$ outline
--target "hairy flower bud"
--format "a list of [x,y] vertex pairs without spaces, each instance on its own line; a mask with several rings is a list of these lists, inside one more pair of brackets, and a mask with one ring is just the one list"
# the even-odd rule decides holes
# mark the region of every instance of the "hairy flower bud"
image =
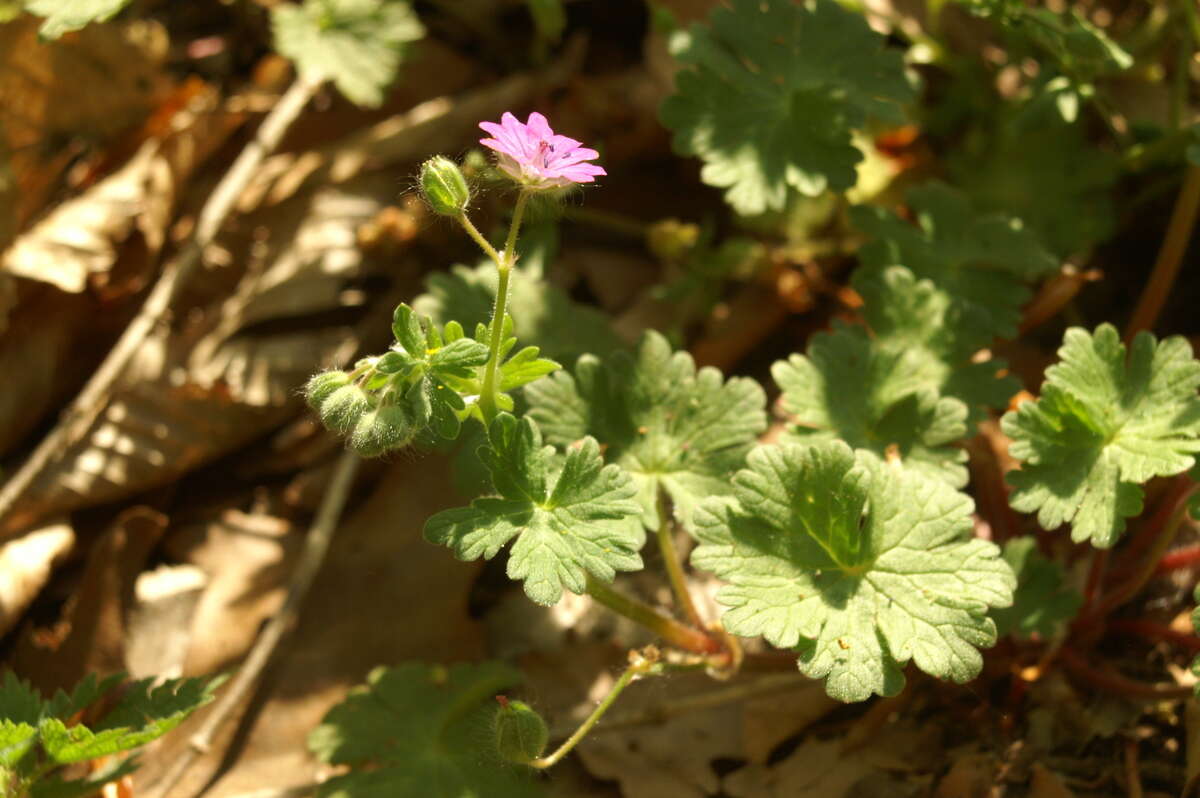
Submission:
[[507,700],[497,696],[500,706],[495,719],[495,736],[498,753],[506,760],[518,764],[529,764],[542,755],[549,738],[548,727],[539,714],[524,702]]
[[426,161],[421,167],[420,182],[422,194],[433,211],[441,215],[458,216],[465,211],[470,200],[470,190],[460,169],[453,161],[442,156],[436,156]]
[[347,432],[355,428],[361,417],[371,409],[371,401],[365,392],[356,384],[347,384],[331,393],[320,405],[319,412],[322,421],[329,430],[336,432]]
[[305,398],[310,407],[318,411],[326,399],[336,391],[350,383],[349,375],[342,371],[326,371],[314,375],[305,386]]
[[414,437],[417,430],[409,413],[404,407],[396,405],[382,405],[362,415],[355,426],[350,439],[350,447],[361,457],[375,457],[407,445]]

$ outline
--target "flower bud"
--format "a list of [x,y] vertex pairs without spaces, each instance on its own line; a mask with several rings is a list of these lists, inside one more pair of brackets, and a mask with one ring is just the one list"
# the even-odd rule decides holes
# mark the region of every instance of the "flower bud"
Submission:
[[529,764],[541,756],[548,742],[549,734],[547,725],[538,713],[525,703],[520,701],[511,701],[497,697],[500,703],[495,722],[495,734],[498,753],[506,760],[518,764]]
[[355,426],[350,439],[350,447],[361,457],[374,457],[407,445],[414,437],[417,430],[407,410],[399,405],[382,405],[362,415]]
[[347,432],[355,428],[361,417],[371,409],[371,403],[366,393],[357,384],[347,384],[331,393],[321,404],[319,412],[322,421],[329,430],[336,432]]
[[436,156],[426,161],[421,167],[420,180],[422,194],[433,211],[439,215],[458,216],[465,211],[470,200],[470,191],[461,170],[453,161],[442,156]]
[[326,371],[314,375],[305,386],[305,398],[312,410],[319,410],[325,400],[337,390],[349,384],[350,380],[348,375],[342,371]]

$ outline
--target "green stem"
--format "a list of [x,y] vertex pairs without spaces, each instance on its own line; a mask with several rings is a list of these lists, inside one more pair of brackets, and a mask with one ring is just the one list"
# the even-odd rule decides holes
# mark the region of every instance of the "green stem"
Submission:
[[503,268],[503,261],[500,254],[496,250],[479,231],[466,214],[463,213],[456,217],[460,224],[468,234],[481,248],[489,257],[496,264],[497,268]]
[[657,537],[668,578],[677,603],[690,623],[701,630],[707,626],[699,613],[691,597],[683,570],[673,538],[674,524],[668,513],[665,497],[660,489],[657,502],[659,521]]
[[659,612],[648,605],[617,592],[607,584],[596,579],[589,574],[587,578],[587,593],[599,603],[647,628],[670,644],[685,650],[702,654],[716,654],[722,650],[719,642],[701,630],[693,628]]
[[485,366],[484,380],[479,399],[479,404],[485,423],[489,428],[498,411],[497,404],[499,363],[509,286],[509,278],[516,259],[516,241],[528,199],[528,192],[523,192],[518,196],[503,254],[495,257],[498,270],[498,281],[495,305],[491,325],[488,361]]
[[536,759],[530,764],[537,769],[548,769],[560,761],[582,740],[608,710],[628,685],[641,676],[661,672],[661,667],[655,660],[632,652],[630,664],[618,679],[610,691],[594,710],[562,745],[550,755]]

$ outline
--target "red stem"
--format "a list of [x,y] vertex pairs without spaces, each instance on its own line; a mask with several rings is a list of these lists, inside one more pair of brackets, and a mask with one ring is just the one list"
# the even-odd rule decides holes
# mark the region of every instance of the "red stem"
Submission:
[[1200,544],[1194,544],[1189,546],[1180,547],[1162,557],[1157,564],[1155,570],[1156,575],[1193,567],[1200,563]]
[[1169,626],[1139,619],[1113,619],[1106,625],[1109,630],[1118,633],[1124,633],[1155,641],[1161,641],[1180,647],[1192,653],[1200,653],[1200,637],[1176,631]]
[[1149,684],[1132,679],[1112,671],[1095,668],[1080,655],[1065,647],[1059,652],[1058,659],[1067,669],[1084,682],[1103,690],[1132,698],[1140,698],[1150,700],[1169,700],[1182,699],[1192,695],[1193,688],[1189,686],[1165,685]]

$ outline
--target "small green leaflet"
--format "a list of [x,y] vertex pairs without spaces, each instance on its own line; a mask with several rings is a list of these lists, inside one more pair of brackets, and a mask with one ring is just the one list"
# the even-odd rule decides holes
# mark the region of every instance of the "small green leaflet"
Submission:
[[304,0],[303,4],[279,3],[271,8],[276,50],[295,62],[300,73],[311,79],[331,80],[347,98],[358,105],[376,107],[383,103],[385,90],[394,80],[410,43],[424,37],[424,29],[408,4],[402,0]]
[[854,448],[866,450],[883,459],[889,446],[896,446],[903,465],[959,488],[967,483],[966,451],[951,444],[966,436],[967,405],[955,398],[941,396],[922,379],[922,374],[903,368],[903,352],[878,347],[862,328],[838,324],[832,333],[820,333],[811,339],[807,357],[797,354],[772,366],[771,374],[782,390],[782,405],[796,423],[790,426],[786,438],[794,443],[841,439]]
[[742,215],[784,209],[789,187],[813,197],[828,189],[842,191],[854,186],[861,153],[851,142],[852,130],[861,129],[869,118],[897,124],[904,119],[900,106],[914,98],[899,51],[886,49],[883,37],[871,30],[862,16],[844,8],[834,0],[732,0],[712,13],[709,26],[696,25],[671,37],[672,54],[686,67],[676,77],[676,93],[664,102],[659,115],[673,132],[675,150],[700,157],[704,162],[701,178],[708,184],[726,189],[726,200]]
[[[511,273],[508,313],[520,321],[520,338],[538,346],[546,357],[556,361],[571,362],[586,352],[604,355],[621,348],[622,343],[612,330],[607,318],[594,308],[573,302],[562,289],[523,270],[524,260]],[[449,272],[434,272],[427,280],[427,292],[413,302],[415,310],[441,323],[457,320],[468,329],[489,322],[494,305],[497,280],[495,265],[489,260],[473,268],[458,265]]]
[[1140,514],[1144,502],[1141,484],[1156,476],[1171,476],[1190,469],[1200,448],[1200,368],[1186,339],[1176,336],[1157,342],[1149,332],[1136,335],[1128,355],[1115,327],[1104,323],[1092,334],[1081,328],[1068,329],[1058,355],[1061,361],[1048,369],[1039,400],[1025,402],[1002,418],[1002,430],[1011,438],[1010,453],[1021,462],[1021,469],[1007,475],[1014,488],[1009,504],[1021,512],[1037,512],[1040,525],[1047,530],[1070,523],[1074,542],[1090,541],[1099,548],[1111,548],[1125,528],[1125,519]]
[[45,19],[39,30],[39,36],[48,39],[57,39],[65,33],[80,29],[93,22],[103,22],[114,16],[128,4],[130,0],[24,0],[24,8],[29,12]]
[[798,649],[800,670],[810,677],[825,679],[828,695],[846,702],[899,692],[905,682],[901,666],[910,660],[930,675],[963,683],[978,674],[983,661],[978,649],[995,644],[996,630],[986,611],[1011,604],[1017,580],[994,544],[971,537],[973,502],[964,494],[910,470],[884,464],[835,440],[807,446],[764,446],[753,451],[733,481],[736,500],[712,498],[702,504],[695,515],[700,544],[692,553],[692,564],[729,582],[716,596],[727,609],[722,622],[733,635],[761,636],[777,647]]
[[665,337],[650,330],[642,338],[635,357],[621,352],[605,362],[589,355],[580,358],[572,375],[562,372],[525,388],[530,407],[529,415],[536,420],[551,444],[564,448],[587,436],[594,436],[604,447],[606,461],[618,464],[635,479],[644,525],[651,530],[659,527],[658,500],[661,491],[671,498],[677,519],[690,531],[692,510],[703,497],[729,493],[728,476],[743,465],[745,456],[767,425],[765,393],[755,380],[742,377],[725,381],[719,370],[710,367],[697,370],[690,353],[673,351]]
[[[23,779],[32,776],[24,770],[38,765],[27,753],[36,747],[50,764],[63,765],[87,761],[138,748],[160,737],[176,727],[190,714],[213,699],[213,692],[222,680],[184,679],[169,680],[155,688],[151,679],[129,683],[112,709],[90,728],[81,724],[69,725],[77,715],[112,691],[124,678],[118,674],[100,681],[90,674],[69,694],[60,691],[51,700],[44,700],[32,687],[9,672],[0,686],[0,767],[15,772]],[[105,782],[49,779],[38,783],[33,789],[33,796],[65,796],[89,794]],[[110,777],[132,771],[133,763],[116,763]]]
[[557,462],[553,447],[543,446],[541,433],[530,417],[519,419],[502,412],[490,427],[490,445],[479,450],[498,496],[476,499],[470,506],[440,512],[427,521],[424,534],[428,541],[450,547],[461,560],[490,559],[514,537],[507,570],[509,578],[523,580],[526,594],[532,601],[549,607],[559,601],[564,588],[583,595],[589,576],[611,583],[617,571],[631,571],[643,568],[639,550],[645,541],[633,479],[616,464],[604,465],[597,442],[587,437]]
[[498,705],[493,697],[520,683],[520,673],[498,662],[449,666],[404,663],[393,668],[378,668],[369,675],[367,685],[352,691],[342,703],[332,708],[308,739],[309,748],[323,763],[352,766],[352,770],[323,782],[317,793],[318,798],[533,798],[544,793],[530,770],[502,762],[491,739]]
[[1082,595],[1067,582],[1063,569],[1058,563],[1046,558],[1038,551],[1036,540],[1031,536],[1011,539],[1005,543],[1003,556],[1016,575],[1018,582],[1012,606],[994,610],[992,614],[1000,636],[1011,634],[1022,639],[1029,639],[1035,634],[1046,640],[1056,639],[1075,615],[1082,603]]
[[934,182],[908,190],[906,200],[917,222],[915,226],[880,208],[859,205],[850,211],[854,225],[874,239],[860,249],[859,256],[863,264],[861,279],[871,279],[871,273],[897,264],[909,268],[918,279],[927,279],[948,296],[949,307],[942,321],[962,338],[962,346],[973,351],[990,345],[995,337],[1016,338],[1021,310],[1030,293],[1026,283],[1056,271],[1060,263],[1020,221],[998,213],[978,213],[965,195],[943,184]]

